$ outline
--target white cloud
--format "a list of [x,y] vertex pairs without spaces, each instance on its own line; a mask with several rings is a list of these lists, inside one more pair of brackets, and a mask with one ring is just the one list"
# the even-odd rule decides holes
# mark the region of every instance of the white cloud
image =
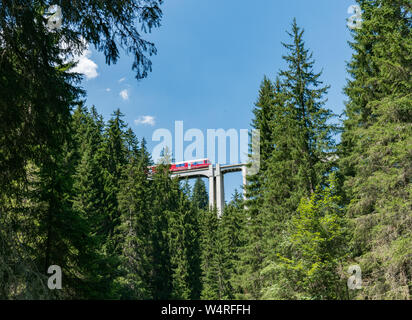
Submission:
[[124,77],[118,80],[120,81],[117,82],[121,83],[127,79]]
[[120,92],[121,99],[122,98],[124,100],[128,100],[129,98],[129,94],[127,89],[123,90]]
[[155,124],[155,117],[153,116],[148,115],[144,116],[140,116],[138,119],[134,120],[135,125],[147,125],[154,126]]
[[99,75],[97,71],[98,67],[98,66],[95,62],[90,59],[92,53],[88,46],[87,47],[87,48],[80,57],[75,57],[74,60],[77,64],[72,70],[71,68],[71,72],[83,74],[85,75],[87,79],[91,79],[95,78]]
[[105,90],[106,92],[110,92],[112,90],[110,88],[106,88]]

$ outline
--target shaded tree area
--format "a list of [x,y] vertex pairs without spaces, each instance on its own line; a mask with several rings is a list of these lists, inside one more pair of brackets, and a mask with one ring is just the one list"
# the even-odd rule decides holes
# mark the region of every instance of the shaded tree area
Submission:
[[[219,219],[216,208],[210,208],[206,186],[202,179],[197,179],[192,190],[188,184],[171,177],[169,170],[174,155],[166,148],[157,164],[153,163],[144,139],[138,137],[123,119],[123,115],[118,108],[106,122],[94,106],[86,108],[79,75],[71,72],[73,55],[81,54],[90,44],[105,55],[108,64],[117,62],[121,48],[134,56],[133,68],[138,79],[146,77],[151,68],[150,55],[157,53],[154,45],[143,38],[138,28],[148,32],[160,25],[162,1],[57,1],[64,13],[62,28],[57,31],[48,30],[44,15],[49,1],[5,1],[0,6],[0,299],[370,299],[412,299],[412,187],[411,25],[410,0],[357,0],[362,9],[362,27],[351,31],[353,55],[347,66],[349,77],[345,90],[347,100],[342,128],[327,104],[328,87],[304,39],[304,30],[293,20],[284,49],[284,69],[278,71],[273,80],[264,76],[253,109],[252,128],[260,133],[260,170],[255,174],[247,174],[246,201],[236,190]],[[59,265],[63,273],[63,290],[48,290],[48,267]],[[361,290],[348,290],[348,266],[361,266],[363,283]],[[340,132],[341,143],[335,143]]]
[[[53,263],[70,266],[62,269],[69,288],[64,295],[68,297],[91,297],[111,294],[105,285],[88,277],[102,277],[94,271],[114,262],[109,253],[114,250],[108,238],[102,252],[95,251],[96,242],[95,235],[105,237],[104,227],[112,232],[119,214],[113,211],[107,217],[100,210],[108,204],[114,204],[119,171],[104,165],[104,154],[89,147],[102,137],[96,135],[97,128],[85,125],[89,118],[79,115],[78,128],[73,128],[71,123],[77,119],[71,114],[85,93],[79,85],[82,76],[71,72],[73,56],[79,56],[91,44],[105,55],[107,63],[115,63],[119,56],[119,47],[135,56],[133,67],[138,79],[145,77],[152,67],[148,56],[156,53],[155,45],[143,39],[139,30],[142,26],[144,33],[159,25],[162,14],[160,8],[161,1],[132,1],[112,2],[89,1],[2,1],[0,5],[0,176],[1,193],[0,212],[0,236],[2,243],[0,247],[0,290],[2,297],[15,298],[45,298],[55,294],[45,289],[44,276],[49,264]],[[50,4],[57,4],[61,7],[64,17],[61,28],[53,31],[48,28],[45,13]],[[86,133],[79,135],[77,131],[80,127],[88,132],[89,145],[79,145]],[[97,221],[108,219],[110,223],[102,226]],[[108,141],[105,137],[104,143],[95,144],[104,149]],[[101,260],[100,254],[106,255],[109,260]],[[102,285],[105,290],[101,290],[94,285]],[[74,192],[85,192],[81,197]],[[110,203],[104,202],[111,196]]]
[[[290,43],[284,45],[288,53],[283,58],[289,68],[279,71],[274,81],[264,77],[254,109],[253,127],[261,132],[261,169],[258,174],[248,177],[245,222],[241,229],[244,241],[239,250],[239,257],[231,284],[240,298],[255,299],[411,299],[411,220],[412,216],[411,193],[411,98],[410,94],[411,36],[410,3],[406,1],[382,1],[360,0],[363,22],[361,28],[353,30],[353,41],[349,44],[355,51],[348,65],[349,78],[345,91],[348,98],[342,129],[333,124],[337,119],[325,106],[328,86],[322,85],[321,74],[314,71],[314,62],[303,40],[303,30],[293,21]],[[358,264],[362,271],[362,290],[349,290],[346,282],[349,276],[347,267]],[[341,143],[335,144],[335,135],[342,131]]]
[[[2,228],[2,237],[14,231],[18,239],[16,251],[10,249],[2,254],[1,265],[2,287],[1,298],[128,299],[199,299],[201,290],[200,237],[200,210],[181,186],[178,180],[170,177],[167,165],[160,165],[153,176],[148,176],[148,166],[153,165],[144,140],[139,141],[123,120],[119,109],[114,112],[111,119],[105,123],[94,107],[89,110],[80,104],[72,114],[70,146],[63,146],[60,153],[54,155],[53,160],[39,167],[32,163],[27,166],[28,180],[20,198],[7,197],[8,211],[16,214],[9,216],[1,215],[5,226],[10,225],[10,230]],[[47,270],[50,265],[59,265],[63,273],[63,288],[56,297],[52,291],[47,289]],[[25,264],[17,268],[16,262]],[[15,219],[7,221],[6,216]]]
[[411,9],[410,1],[359,1],[364,13],[364,21],[361,29],[355,31],[350,45],[355,52],[348,66],[348,71],[351,77],[347,84],[345,91],[349,99],[346,108],[346,117],[340,151],[340,167],[342,171],[344,196],[348,214],[353,224],[352,259],[362,267],[365,288],[355,294],[357,298],[368,299],[411,299],[412,293],[412,245],[412,196],[411,192],[412,162],[412,137],[411,68],[412,64]]

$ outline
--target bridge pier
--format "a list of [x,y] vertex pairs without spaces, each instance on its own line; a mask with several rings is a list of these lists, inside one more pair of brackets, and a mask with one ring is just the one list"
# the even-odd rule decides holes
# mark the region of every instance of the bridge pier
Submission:
[[224,174],[231,172],[242,172],[243,198],[246,199],[246,184],[247,182],[246,177],[247,169],[245,164],[226,165],[222,166],[218,163],[214,168],[212,164],[208,168],[204,168],[197,170],[190,170],[173,173],[171,175],[180,178],[187,178],[205,177],[209,179],[209,206],[211,209],[216,208],[218,216],[220,218],[223,212],[225,203],[224,190]]
[[210,165],[209,168],[209,173],[208,177],[209,181],[209,207],[212,208],[214,207],[215,201],[215,182],[213,165]]
[[220,164],[216,164],[215,172],[216,188],[216,206],[218,214],[218,217],[222,217],[221,216],[223,212],[225,200],[224,199],[224,186],[223,173],[222,173],[220,168]]
[[246,178],[247,172],[247,168],[246,166],[242,166],[241,173],[242,171],[242,177],[243,193],[243,199],[246,200],[246,192],[247,176]]

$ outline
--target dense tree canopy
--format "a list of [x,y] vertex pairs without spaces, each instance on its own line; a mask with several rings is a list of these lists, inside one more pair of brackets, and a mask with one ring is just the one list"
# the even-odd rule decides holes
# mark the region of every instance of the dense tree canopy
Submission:
[[[188,181],[182,183],[168,172],[174,156],[166,148],[154,171],[148,169],[154,165],[144,139],[134,134],[118,108],[106,122],[94,106],[88,108],[83,100],[84,93],[79,84],[81,76],[71,72],[73,55],[80,55],[89,43],[105,55],[108,64],[117,62],[121,48],[134,56],[133,68],[138,79],[146,77],[151,68],[150,57],[157,49],[140,34],[160,26],[162,0],[118,1],[48,1],[4,0],[0,5],[0,299],[412,299],[412,112],[411,97],[412,49],[410,0],[358,0],[363,12],[362,27],[351,31],[353,55],[347,66],[349,77],[345,90],[347,97],[341,139],[337,138],[337,119],[327,107],[328,86],[323,84],[323,76],[304,41],[304,30],[293,20],[289,43],[283,43],[285,68],[272,78],[264,76],[252,112],[252,128],[260,132],[260,171],[247,176],[246,200],[236,191],[219,217],[216,208],[210,207],[205,182],[198,177],[192,191]],[[48,269],[52,265],[60,265],[63,275],[63,290],[51,290],[47,287]],[[59,4],[63,15],[61,28],[50,28],[46,20],[50,4]],[[362,289],[352,290],[348,284],[348,266],[360,266],[363,279]]]

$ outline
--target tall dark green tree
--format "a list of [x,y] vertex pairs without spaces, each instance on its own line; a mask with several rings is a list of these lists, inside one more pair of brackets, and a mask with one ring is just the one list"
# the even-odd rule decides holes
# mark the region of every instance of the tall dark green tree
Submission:
[[[138,154],[130,158],[128,163],[124,168],[123,177],[118,196],[119,206],[121,214],[120,219],[121,223],[118,228],[119,235],[118,239],[121,250],[120,256],[121,262],[120,267],[120,274],[116,281],[119,287],[120,297],[123,299],[148,299],[153,298],[151,283],[152,262],[154,253],[151,241],[152,224],[151,219],[151,202],[153,193],[147,174],[147,168],[150,164],[150,159],[144,155],[144,151],[139,149]],[[141,148],[145,148],[143,144]]]
[[367,0],[358,1],[362,9],[362,28],[353,30],[353,40],[350,44],[354,51],[352,58],[348,66],[348,71],[351,76],[345,89],[346,94],[349,98],[345,111],[347,118],[344,123],[340,157],[348,215],[352,220],[354,228],[351,264],[359,263],[362,270],[363,288],[355,293],[358,298],[373,299],[410,299],[412,295],[411,284],[412,267],[411,262],[412,220],[411,185],[412,159],[411,152],[412,140],[411,68],[412,64],[411,9],[410,1],[404,0]]
[[170,212],[169,235],[171,260],[173,273],[173,289],[172,298],[179,299],[199,299],[201,290],[200,275],[201,277],[200,260],[201,255],[200,248],[200,233],[199,226],[198,211],[191,203],[185,193],[181,191],[178,208],[175,212]]
[[106,213],[106,209],[104,205],[106,194],[104,189],[103,172],[103,164],[101,154],[103,139],[103,131],[104,123],[93,106],[90,112],[85,108],[80,105],[73,115],[73,134],[76,145],[76,148],[73,157],[77,163],[73,176],[72,207],[84,220],[85,226],[83,237],[87,242],[87,248],[83,251],[88,254],[81,264],[83,268],[84,278],[84,290],[89,290],[85,294],[86,297],[93,298],[112,298],[113,286],[112,281],[108,280],[108,276],[111,272],[104,249],[104,245],[107,239],[103,231],[103,227]]
[[178,192],[179,182],[171,180],[169,174],[169,165],[157,165],[156,172],[153,176],[152,185],[154,196],[152,201],[151,220],[152,228],[150,237],[153,248],[152,261],[151,282],[152,294],[154,299],[171,299],[173,291],[173,275],[169,235],[169,227],[170,217],[178,208],[179,197]]
[[231,200],[225,208],[219,224],[219,240],[222,246],[222,267],[226,284],[224,287],[223,299],[228,299],[243,298],[243,289],[242,284],[239,280],[240,270],[243,270],[239,266],[241,251],[244,247],[248,239],[245,232],[246,223],[244,206],[244,202],[240,193],[236,189]]
[[68,69],[74,65],[63,63],[67,57],[70,61],[74,54],[81,54],[89,43],[105,55],[107,64],[115,63],[118,59],[120,47],[133,54],[134,60],[132,67],[138,79],[146,77],[151,68],[151,62],[148,57],[157,53],[154,44],[144,39],[141,34],[140,28],[145,32],[149,32],[154,28],[159,26],[162,15],[160,8],[161,0],[123,1],[121,5],[112,2],[104,5],[99,2],[86,0],[80,1],[58,1],[64,15],[61,28],[56,32],[48,29],[45,15],[50,2],[45,0],[35,1],[17,0],[19,1],[3,1],[0,10],[0,46],[1,54],[0,69],[3,76],[0,81],[1,147],[2,152],[0,160],[2,185],[14,177],[24,177],[24,166],[28,158],[41,161],[43,146],[59,145],[70,120],[69,111],[82,92],[77,86],[78,75],[68,73]]
[[322,73],[315,73],[312,55],[305,46],[303,39],[304,32],[294,20],[289,35],[292,40],[290,44],[283,44],[289,54],[282,56],[289,67],[279,73],[282,98],[282,103],[276,103],[272,123],[272,138],[274,149],[269,160],[264,188],[264,233],[262,237],[265,254],[265,265],[276,264],[278,254],[285,256],[291,256],[293,249],[288,242],[288,227],[302,198],[311,196],[317,187],[323,185],[333,167],[333,154],[335,147],[333,136],[337,129],[330,121],[333,115],[330,110],[324,108],[325,101],[324,97],[329,87],[323,86],[320,78]]
[[240,265],[240,269],[238,282],[243,283],[245,297],[258,298],[260,294],[261,286],[261,282],[260,272],[264,258],[262,237],[264,232],[262,206],[263,206],[263,185],[266,178],[266,173],[268,161],[273,151],[272,125],[275,109],[275,104],[280,102],[279,99],[281,94],[279,86],[275,87],[271,80],[265,76],[260,87],[258,100],[253,111],[254,115],[252,122],[253,129],[259,130],[260,158],[259,170],[256,174],[247,176],[246,196],[247,200],[245,204],[247,208],[246,212],[247,218],[245,228],[247,242],[242,250]]
[[[4,267],[4,285],[2,292],[5,297],[22,297],[22,293],[9,288],[10,279],[17,279],[31,288],[29,295],[41,297],[44,286],[30,285],[44,276],[44,265],[38,270],[33,256],[44,257],[44,261],[51,261],[52,250],[57,254],[58,249],[45,245],[43,252],[32,252],[43,234],[16,238],[18,233],[12,231],[17,211],[24,210],[19,219],[22,229],[34,230],[38,228],[57,238],[67,249],[77,240],[70,227],[77,228],[77,222],[70,220],[80,218],[69,207],[71,173],[63,165],[73,168],[71,155],[67,160],[61,147],[68,144],[71,119],[70,111],[78,102],[84,92],[77,86],[81,76],[68,72],[74,64],[64,62],[83,52],[90,43],[105,55],[107,63],[115,63],[119,56],[119,46],[134,54],[133,68],[138,79],[145,77],[152,67],[148,56],[157,53],[154,45],[141,37],[140,26],[145,33],[158,26],[161,18],[160,1],[124,1],[120,4],[91,1],[58,1],[64,14],[62,28],[57,32],[48,30],[45,12],[51,1],[19,1],[2,1],[0,7],[0,166],[1,204],[0,237],[3,241],[0,251],[0,256],[8,257]],[[36,218],[34,213],[24,218],[28,210],[38,210],[44,214],[45,206],[49,206],[48,219]],[[62,228],[62,220],[69,224],[67,233]],[[60,256],[72,251],[62,248]],[[26,202],[21,206],[16,206],[16,200]],[[25,264],[27,268],[17,267]],[[45,201],[40,202],[38,195]]]
[[126,162],[126,155],[127,155],[125,131],[126,125],[122,119],[123,115],[118,108],[113,114],[106,127],[104,135],[104,141],[102,146],[103,168],[104,189],[106,194],[105,205],[106,211],[104,225],[104,231],[109,238],[113,237],[116,227],[119,223],[119,218],[120,214],[118,208],[117,193],[118,195],[122,173],[122,169]]
[[288,232],[288,242],[291,248],[291,254],[287,257],[279,254],[278,259],[264,269],[262,273],[273,277],[272,285],[266,288],[262,298],[295,299],[314,299],[339,300],[348,298],[347,275],[342,270],[349,252],[349,241],[347,220],[344,215],[344,211],[338,194],[339,190],[336,186],[336,180],[332,177],[327,187],[318,187],[317,191],[311,195],[310,199],[302,198],[297,210],[297,214],[292,219]]
[[208,195],[204,181],[199,177],[198,177],[194,185],[191,200],[195,207],[201,210],[207,210],[208,208]]
[[220,249],[218,229],[219,223],[216,209],[212,210],[209,210],[202,212],[201,227],[201,249],[202,255],[201,259],[202,275],[202,286],[201,299],[222,299],[222,284],[221,279],[219,276],[220,272],[219,259],[219,255]]

